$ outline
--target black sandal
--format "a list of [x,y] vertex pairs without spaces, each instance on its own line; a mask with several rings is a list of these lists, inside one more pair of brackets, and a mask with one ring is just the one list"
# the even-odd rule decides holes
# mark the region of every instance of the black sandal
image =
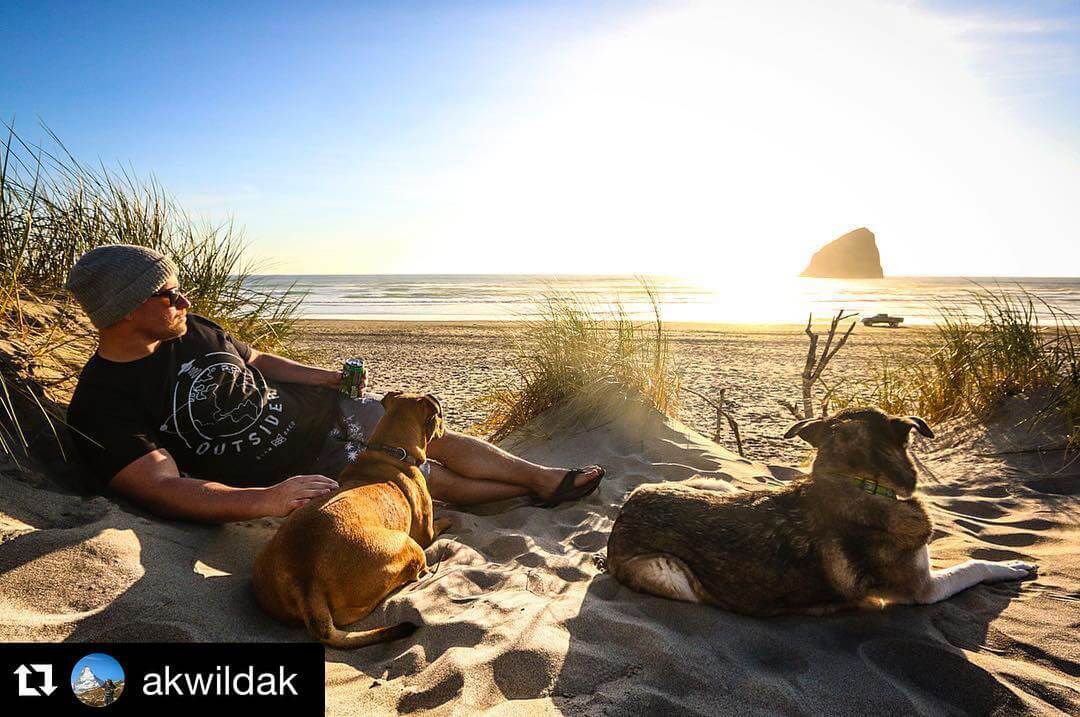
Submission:
[[[606,474],[603,466],[595,465],[570,470],[566,473],[553,495],[545,501],[537,503],[538,507],[552,509],[564,502],[582,499],[595,491]],[[577,477],[587,472],[594,467],[599,469],[597,475],[592,481],[580,486],[574,486],[574,482]]]

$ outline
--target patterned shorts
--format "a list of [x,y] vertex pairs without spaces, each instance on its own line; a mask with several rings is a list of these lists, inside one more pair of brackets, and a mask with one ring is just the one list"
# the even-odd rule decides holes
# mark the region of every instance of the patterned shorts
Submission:
[[[347,465],[355,461],[362,451],[366,450],[368,440],[385,411],[380,401],[383,396],[376,394],[366,394],[362,399],[353,399],[342,396],[337,398],[345,426],[345,432],[336,424],[328,433],[322,448],[311,469],[312,473],[324,475],[335,479]],[[419,468],[426,478],[430,478],[430,463],[426,462]]]

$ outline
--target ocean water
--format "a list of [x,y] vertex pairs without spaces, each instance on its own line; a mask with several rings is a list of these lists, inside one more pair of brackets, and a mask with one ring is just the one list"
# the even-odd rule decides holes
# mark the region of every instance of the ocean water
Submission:
[[[843,280],[796,278],[757,280],[735,277],[684,278],[665,276],[437,275],[261,275],[250,278],[251,287],[280,294],[290,287],[306,293],[300,314],[306,318],[405,320],[522,320],[536,317],[552,292],[573,295],[603,311],[619,305],[636,317],[647,318],[653,315],[643,280],[649,284],[657,297],[664,320],[721,323],[804,323],[810,311],[817,318],[827,318],[840,309],[866,316],[882,313],[905,317],[904,325],[932,324],[942,307],[962,308],[977,317],[978,313],[974,295],[983,287],[1021,299],[1028,293],[1075,317],[1080,317],[1080,277],[1057,278],[961,277],[891,277],[875,280]],[[1037,300],[1034,306],[1041,320],[1052,321],[1052,311]]]

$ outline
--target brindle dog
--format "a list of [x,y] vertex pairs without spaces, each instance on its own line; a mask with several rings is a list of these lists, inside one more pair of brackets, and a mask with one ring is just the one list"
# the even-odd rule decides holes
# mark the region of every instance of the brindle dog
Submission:
[[764,616],[791,613],[824,613],[851,607],[881,607],[888,603],[928,604],[940,601],[978,583],[1022,579],[1036,570],[1030,563],[971,560],[943,570],[931,570],[927,546],[933,529],[926,509],[914,495],[917,474],[907,449],[911,429],[932,438],[933,432],[922,418],[891,416],[875,408],[846,410],[828,418],[803,420],[790,427],[785,437],[799,436],[819,450],[810,473],[777,490],[727,494],[671,483],[642,486],[633,492],[616,520],[608,544],[608,566],[615,579],[636,590],[683,601],[704,603],[747,615]]

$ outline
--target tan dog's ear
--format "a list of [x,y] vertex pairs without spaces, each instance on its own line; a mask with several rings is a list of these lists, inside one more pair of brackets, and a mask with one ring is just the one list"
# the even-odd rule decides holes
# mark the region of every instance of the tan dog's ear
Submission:
[[442,437],[445,433],[444,418],[440,415],[436,415],[433,420],[435,421],[435,425],[431,435],[433,439]]
[[823,439],[827,428],[827,423],[825,419],[817,418],[807,418],[799,421],[791,425],[784,434],[784,438],[791,438],[797,436],[801,438],[813,446],[818,447]]
[[385,410],[389,408],[389,401],[394,398],[403,394],[403,391],[389,391],[384,395],[380,401]]
[[424,398],[435,411],[428,419],[426,425],[426,430],[429,442],[434,439],[443,436],[445,432],[442,406],[438,399],[432,394],[425,394]]

